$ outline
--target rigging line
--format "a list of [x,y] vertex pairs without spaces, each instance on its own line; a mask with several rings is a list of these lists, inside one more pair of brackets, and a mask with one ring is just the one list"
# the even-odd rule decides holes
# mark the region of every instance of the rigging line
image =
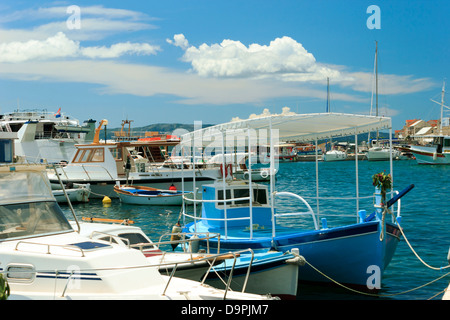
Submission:
[[[397,220],[397,224],[406,242],[411,250],[418,259],[421,262],[426,266],[431,269],[434,270],[438,270],[438,271],[450,268],[450,264],[446,266],[442,267],[435,267],[431,266],[424,261],[417,253],[413,248],[405,235],[401,226]],[[392,216],[395,218],[394,214],[389,210]]]
[[306,260],[305,259],[306,264],[308,264],[311,268],[334,283],[342,287],[343,288],[358,294],[375,297],[391,297],[408,293],[425,287],[450,275],[450,272],[447,273],[425,284],[405,291],[397,293],[389,294],[379,294],[369,293],[350,288],[338,282],[325,274],[316,268],[312,265]]

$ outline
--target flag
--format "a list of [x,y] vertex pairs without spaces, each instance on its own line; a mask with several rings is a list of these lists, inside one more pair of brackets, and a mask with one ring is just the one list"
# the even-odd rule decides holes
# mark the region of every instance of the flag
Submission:
[[61,117],[61,111],[60,113],[61,109],[60,107],[55,115],[56,119],[57,118]]

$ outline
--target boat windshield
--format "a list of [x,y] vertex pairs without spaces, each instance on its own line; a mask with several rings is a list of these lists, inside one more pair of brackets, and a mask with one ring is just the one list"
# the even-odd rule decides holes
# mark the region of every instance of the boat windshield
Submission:
[[21,202],[50,201],[55,200],[53,196],[50,184],[46,175],[45,171],[32,170],[28,171],[22,170],[21,167],[4,167],[0,169],[0,205]]
[[0,242],[6,240],[42,235],[46,235],[70,231],[73,230],[60,208],[55,201],[46,201],[42,202],[36,202],[20,203],[0,205]]
[[10,166],[0,167],[0,241],[9,240],[9,239],[64,232],[73,230],[57,203],[53,195],[47,175],[43,166],[21,166]]

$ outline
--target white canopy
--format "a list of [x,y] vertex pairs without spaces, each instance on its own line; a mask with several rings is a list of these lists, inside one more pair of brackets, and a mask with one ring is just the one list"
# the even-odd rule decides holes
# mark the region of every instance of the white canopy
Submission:
[[391,128],[391,118],[363,115],[335,113],[316,113],[309,114],[273,115],[264,117],[235,121],[217,125],[191,132],[182,136],[182,145],[191,145],[194,140],[196,146],[205,145],[209,144],[211,140],[217,139],[218,134],[236,132],[242,131],[243,137],[246,137],[245,129],[264,130],[268,130],[271,128],[278,131],[278,138],[280,141],[293,140],[306,142],[340,136],[347,136],[379,130],[387,129]]

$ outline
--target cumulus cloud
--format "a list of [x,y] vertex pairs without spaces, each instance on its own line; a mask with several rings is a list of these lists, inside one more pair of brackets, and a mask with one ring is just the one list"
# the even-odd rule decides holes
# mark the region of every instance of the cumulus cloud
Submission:
[[189,46],[188,40],[187,40],[183,34],[175,34],[172,41],[172,39],[166,39],[166,40],[169,44],[173,44],[173,45],[181,48],[184,50],[186,50]]
[[153,46],[146,43],[132,43],[128,42],[115,44],[109,47],[82,47],[78,41],[74,41],[70,39],[62,32],[58,32],[57,34],[44,40],[32,40],[21,42],[15,41],[7,43],[0,43],[0,62],[9,62],[14,63],[19,62],[23,62],[31,60],[48,60],[56,58],[70,58],[77,57],[100,58],[116,58],[126,54],[142,54],[146,55],[155,54],[161,49],[157,46]]
[[183,61],[190,63],[194,71],[201,76],[208,77],[228,78],[232,77],[239,78],[239,77],[246,78],[251,77],[255,78],[274,77],[280,78],[282,81],[284,77],[291,80],[300,81],[323,80],[331,76],[336,77],[341,76],[339,72],[316,62],[314,56],[305,49],[300,43],[289,37],[285,36],[271,41],[269,45],[251,44],[247,47],[239,41],[225,39],[219,44],[203,44],[198,47],[190,46],[183,34],[178,34],[174,36],[174,40],[168,40],[168,42],[185,50],[183,57]]

